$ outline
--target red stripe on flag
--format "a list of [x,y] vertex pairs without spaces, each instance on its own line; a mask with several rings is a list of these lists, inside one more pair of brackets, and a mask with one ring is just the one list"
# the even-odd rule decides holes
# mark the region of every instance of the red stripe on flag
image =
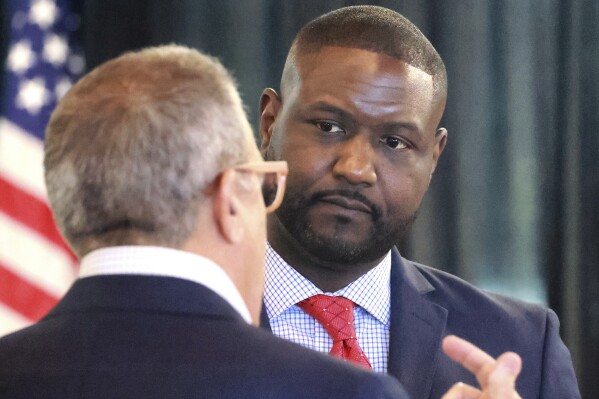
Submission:
[[48,293],[19,276],[8,269],[0,262],[0,302],[2,302],[26,318],[36,321],[46,315],[51,308],[55,306],[59,299]]
[[36,197],[26,192],[0,176],[0,209],[8,215],[23,224],[36,231],[50,241],[65,251],[75,260],[76,258],[60,234],[53,219],[51,211],[47,204]]

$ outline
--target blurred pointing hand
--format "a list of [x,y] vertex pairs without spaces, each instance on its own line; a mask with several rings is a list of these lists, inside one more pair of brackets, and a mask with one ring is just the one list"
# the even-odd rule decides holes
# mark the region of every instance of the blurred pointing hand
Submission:
[[479,382],[481,389],[462,383],[456,383],[441,399],[519,399],[520,397],[515,389],[515,382],[521,370],[522,363],[520,356],[512,352],[507,352],[495,359],[471,343],[455,336],[447,336],[443,341],[443,350],[449,357],[473,373]]

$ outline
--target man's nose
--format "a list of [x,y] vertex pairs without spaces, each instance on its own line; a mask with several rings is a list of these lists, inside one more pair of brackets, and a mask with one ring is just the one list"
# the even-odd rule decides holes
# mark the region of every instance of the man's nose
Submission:
[[343,178],[352,184],[360,184],[371,185],[375,183],[377,179],[374,163],[376,154],[369,139],[361,135],[356,135],[340,144],[339,152],[333,168],[333,174],[337,177]]

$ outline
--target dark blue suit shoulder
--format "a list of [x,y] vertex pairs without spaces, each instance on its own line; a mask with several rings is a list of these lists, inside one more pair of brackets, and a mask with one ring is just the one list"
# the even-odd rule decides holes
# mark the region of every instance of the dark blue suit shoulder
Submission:
[[483,310],[490,316],[501,319],[508,318],[514,321],[523,323],[532,322],[538,327],[543,327],[549,312],[554,313],[541,304],[532,303],[482,289],[456,276],[429,266],[403,259],[406,265],[414,267],[431,286],[431,290],[427,295],[430,300],[437,303],[453,312],[469,314],[478,309]]

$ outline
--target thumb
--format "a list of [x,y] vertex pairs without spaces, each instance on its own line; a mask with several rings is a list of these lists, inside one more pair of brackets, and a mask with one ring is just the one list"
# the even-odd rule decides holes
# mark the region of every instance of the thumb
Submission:
[[487,389],[490,399],[509,398],[518,397],[515,388],[516,380],[522,369],[522,360],[516,353],[508,352],[501,355],[497,360],[496,366],[489,375]]

